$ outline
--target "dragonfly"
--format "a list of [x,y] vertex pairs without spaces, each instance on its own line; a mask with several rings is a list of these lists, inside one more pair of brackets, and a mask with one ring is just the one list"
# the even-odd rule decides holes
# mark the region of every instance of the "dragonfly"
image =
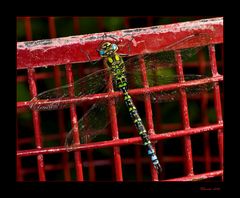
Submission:
[[[162,169],[150,138],[131,96],[128,91],[129,89],[130,81],[135,81],[135,87],[141,87],[141,71],[139,64],[139,56],[133,57],[124,62],[123,56],[118,53],[119,46],[112,41],[104,41],[97,50],[104,63],[105,67],[76,81],[72,84],[70,84],[42,92],[32,99],[30,103],[30,108],[37,110],[51,110],[67,108],[71,105],[70,104],[62,101],[69,99],[76,98],[80,99],[98,93],[106,93],[106,99],[114,90],[121,92],[123,96],[123,100],[138,134],[141,138],[143,144],[146,148],[147,153],[154,167],[158,173],[162,172]],[[141,56],[145,63],[148,82],[149,87],[164,84],[169,84],[179,82],[180,76],[173,74],[171,68],[176,67],[175,51],[170,50],[169,51],[152,54],[148,54]],[[78,122],[79,138],[81,143],[86,143],[92,141],[95,137],[103,132],[110,122],[108,108],[109,100],[99,100],[98,102],[94,103],[88,111],[82,116]],[[159,92],[145,93],[150,96],[153,102],[157,102],[172,101],[180,97],[178,90],[168,90]],[[198,94],[202,92],[211,90],[214,86],[210,83],[207,83],[184,88],[188,94]],[[200,42],[206,39],[209,39],[208,35],[197,35],[193,34],[171,45],[171,47],[183,45],[186,42],[196,41]],[[66,134],[65,146],[70,150],[76,146],[73,133],[74,133],[73,128]],[[189,49],[185,49],[181,50],[182,60],[187,59],[197,53],[202,48],[193,48]],[[188,74],[182,77],[185,81],[192,81],[207,78],[203,75]],[[120,106],[118,103],[119,97],[114,97],[118,113]],[[113,82],[114,87],[113,91],[109,91],[109,81]],[[74,96],[70,96],[69,91],[69,87],[74,87]],[[39,101],[48,101],[47,105],[40,104]]]

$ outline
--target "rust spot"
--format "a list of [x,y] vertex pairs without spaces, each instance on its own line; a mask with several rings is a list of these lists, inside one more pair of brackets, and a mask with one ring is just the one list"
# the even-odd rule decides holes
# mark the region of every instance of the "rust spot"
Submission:
[[98,39],[98,37],[94,36],[91,36],[85,40],[89,40],[89,41]]
[[208,19],[201,19],[200,22],[208,22],[210,20]]
[[151,29],[154,30],[159,28],[159,26],[152,26]]
[[28,47],[32,47],[40,45],[47,45],[52,44],[52,40],[50,39],[44,39],[44,40],[30,41],[24,42],[24,44]]
[[137,29],[133,29],[135,30],[131,29],[129,30],[125,30],[122,32],[127,33],[132,33],[137,31]]
[[20,44],[21,45],[17,45],[18,48],[24,48],[24,45]]

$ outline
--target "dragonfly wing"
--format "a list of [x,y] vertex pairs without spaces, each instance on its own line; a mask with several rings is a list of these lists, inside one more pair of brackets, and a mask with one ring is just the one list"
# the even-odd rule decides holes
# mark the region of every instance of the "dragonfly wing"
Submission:
[[[161,52],[142,55],[140,55],[130,58],[129,59],[125,61],[126,68],[129,68],[129,70],[134,70],[136,71],[141,70],[140,64],[143,64],[146,68],[148,70],[155,70],[161,68],[177,67],[176,66],[177,64],[175,54],[176,56],[176,50],[177,50],[181,53],[181,57],[183,62],[188,60],[195,55],[210,41],[211,37],[207,34],[194,34],[186,37],[162,49]],[[188,46],[194,46],[196,47],[189,48],[185,48]]]
[[[177,65],[175,56],[176,52],[175,53],[176,49],[179,49],[183,62],[190,59],[191,57],[194,58],[194,56],[198,51],[202,49],[205,44],[209,42],[210,38],[209,34],[193,34],[182,39],[164,48],[164,51],[157,53],[142,55],[131,58],[125,61],[126,71],[127,78],[129,83],[129,88],[142,88],[143,86],[143,75],[145,71],[146,73],[149,87],[154,86],[171,83],[178,82],[178,78],[176,76],[176,65]],[[186,46],[194,46],[199,46],[201,47],[189,48],[187,50]],[[186,76],[185,80],[187,79],[191,80],[191,78],[195,76]],[[196,75],[195,78],[199,76]],[[133,86],[131,87],[131,83]]]
[[165,51],[172,50],[185,49],[190,47],[188,46],[195,46],[192,48],[196,48],[204,46],[210,43],[211,37],[209,34],[205,33],[196,33],[189,35],[178,41],[165,47],[164,49]]
[[[110,122],[111,121],[109,116],[111,112],[109,112],[109,100],[104,100],[106,101],[100,101],[92,105],[90,109],[84,114],[82,118],[78,121],[79,139],[81,143],[86,143],[90,142],[97,136],[102,134],[106,134],[109,132],[106,128]],[[74,130],[72,128],[71,131],[67,134],[65,142],[65,146],[68,148],[74,147],[74,137],[73,139],[74,134]],[[117,105],[116,111],[117,113],[119,109]],[[115,100],[115,105],[117,102],[115,98]]]
[[[153,73],[147,73],[147,79],[149,83],[149,87],[154,86],[168,85],[169,84],[179,83],[179,80],[183,80],[178,75],[174,75],[166,76],[151,72]],[[149,93],[145,93],[150,95],[153,102],[160,102],[174,101],[179,99],[180,97],[179,88],[174,88],[176,89],[172,89]],[[184,88],[188,96],[198,95],[204,92],[205,92],[209,91],[213,89],[214,85],[213,83],[204,83],[206,84],[201,84],[189,86]],[[187,81],[191,81],[198,80],[206,78],[208,78],[208,76],[202,75],[198,75],[190,74],[184,76],[184,80]],[[144,95],[142,95],[135,97],[141,100],[143,100]],[[133,74],[136,75],[136,74],[137,73]]]
[[[76,81],[72,84],[67,85],[49,90],[46,91],[41,93],[35,97],[30,101],[30,108],[36,110],[50,110],[61,109],[66,108],[70,106],[70,103],[67,101],[72,98],[77,98],[91,94],[100,92],[102,90],[106,87],[108,80],[109,75],[108,73],[108,69],[101,69],[103,70],[98,70],[98,71],[88,75]],[[70,89],[74,87],[74,96],[70,97]]]
[[[159,103],[163,102],[167,102],[179,100],[181,97],[179,90],[180,89],[172,89],[174,90],[170,90],[155,92],[150,94],[151,96],[152,101],[155,102]],[[207,83],[205,84],[201,84],[187,87],[183,88],[186,92],[187,96],[192,96],[199,95],[203,93],[205,93],[213,89],[214,85],[213,83]],[[195,80],[197,79],[192,79]],[[194,77],[196,77],[195,75]]]

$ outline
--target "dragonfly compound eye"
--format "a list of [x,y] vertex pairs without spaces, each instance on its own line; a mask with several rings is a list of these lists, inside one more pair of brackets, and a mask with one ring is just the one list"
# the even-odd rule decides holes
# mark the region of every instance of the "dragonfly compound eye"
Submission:
[[112,44],[112,50],[117,51],[118,47],[116,44]]
[[105,55],[105,51],[104,50],[100,50],[99,52],[100,56],[104,56]]

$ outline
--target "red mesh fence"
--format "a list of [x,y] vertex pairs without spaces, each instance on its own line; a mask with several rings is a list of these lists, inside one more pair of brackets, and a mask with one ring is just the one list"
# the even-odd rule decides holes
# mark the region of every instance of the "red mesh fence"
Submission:
[[[222,90],[223,72],[223,18],[213,18],[166,25],[151,26],[152,17],[146,17],[148,27],[142,28],[129,29],[129,18],[123,19],[126,29],[103,33],[97,33],[71,36],[67,37],[57,37],[55,17],[48,17],[49,32],[51,39],[34,40],[17,43],[17,85],[21,93],[27,92],[28,98],[18,99],[17,104],[17,181],[63,181],[126,181],[130,180],[137,181],[151,180],[156,181],[223,181],[223,124],[222,111],[223,94]],[[118,50],[123,54],[127,54],[126,61],[133,56],[156,53],[160,51],[174,50],[176,63],[175,73],[180,77],[179,82],[162,85],[148,86],[148,78],[144,59],[140,59],[139,66],[142,77],[143,87],[139,88],[130,87],[129,92],[134,101],[154,144],[157,155],[163,168],[163,172],[158,176],[144,150],[133,124],[123,119],[127,114],[116,114],[113,98],[122,98],[122,93],[118,91],[107,93],[95,93],[81,97],[61,100],[61,104],[69,104],[69,108],[62,110],[39,111],[29,108],[31,104],[31,99],[43,91],[66,84],[71,84],[76,80],[102,68],[101,59],[96,50],[106,37],[111,39],[116,37],[118,41],[130,43],[127,47]],[[108,137],[84,144],[79,144],[70,152],[64,147],[64,143],[66,135],[70,129],[74,128],[74,134],[78,136],[77,122],[90,106],[101,101],[107,101],[111,124],[105,129]],[[173,103],[165,102],[160,104],[152,103],[149,95],[138,101],[138,96],[148,93],[173,90],[179,88],[179,100]],[[190,87],[194,85],[203,85],[210,82],[213,86],[210,92],[189,97],[184,88]],[[195,59],[184,62],[179,50],[198,47],[205,46],[200,50]],[[184,81],[182,77],[189,72],[200,74],[210,73],[208,77],[192,81]],[[21,17],[17,19],[25,22],[26,40],[32,40],[31,25],[30,17]],[[75,34],[80,34],[79,17],[72,17],[72,23]],[[98,24],[100,31],[104,30],[103,20],[99,17]],[[190,37],[194,38],[177,45],[170,45]],[[39,101],[39,105],[47,105],[55,101]],[[75,92],[74,87],[70,87],[68,95],[73,96]]]

